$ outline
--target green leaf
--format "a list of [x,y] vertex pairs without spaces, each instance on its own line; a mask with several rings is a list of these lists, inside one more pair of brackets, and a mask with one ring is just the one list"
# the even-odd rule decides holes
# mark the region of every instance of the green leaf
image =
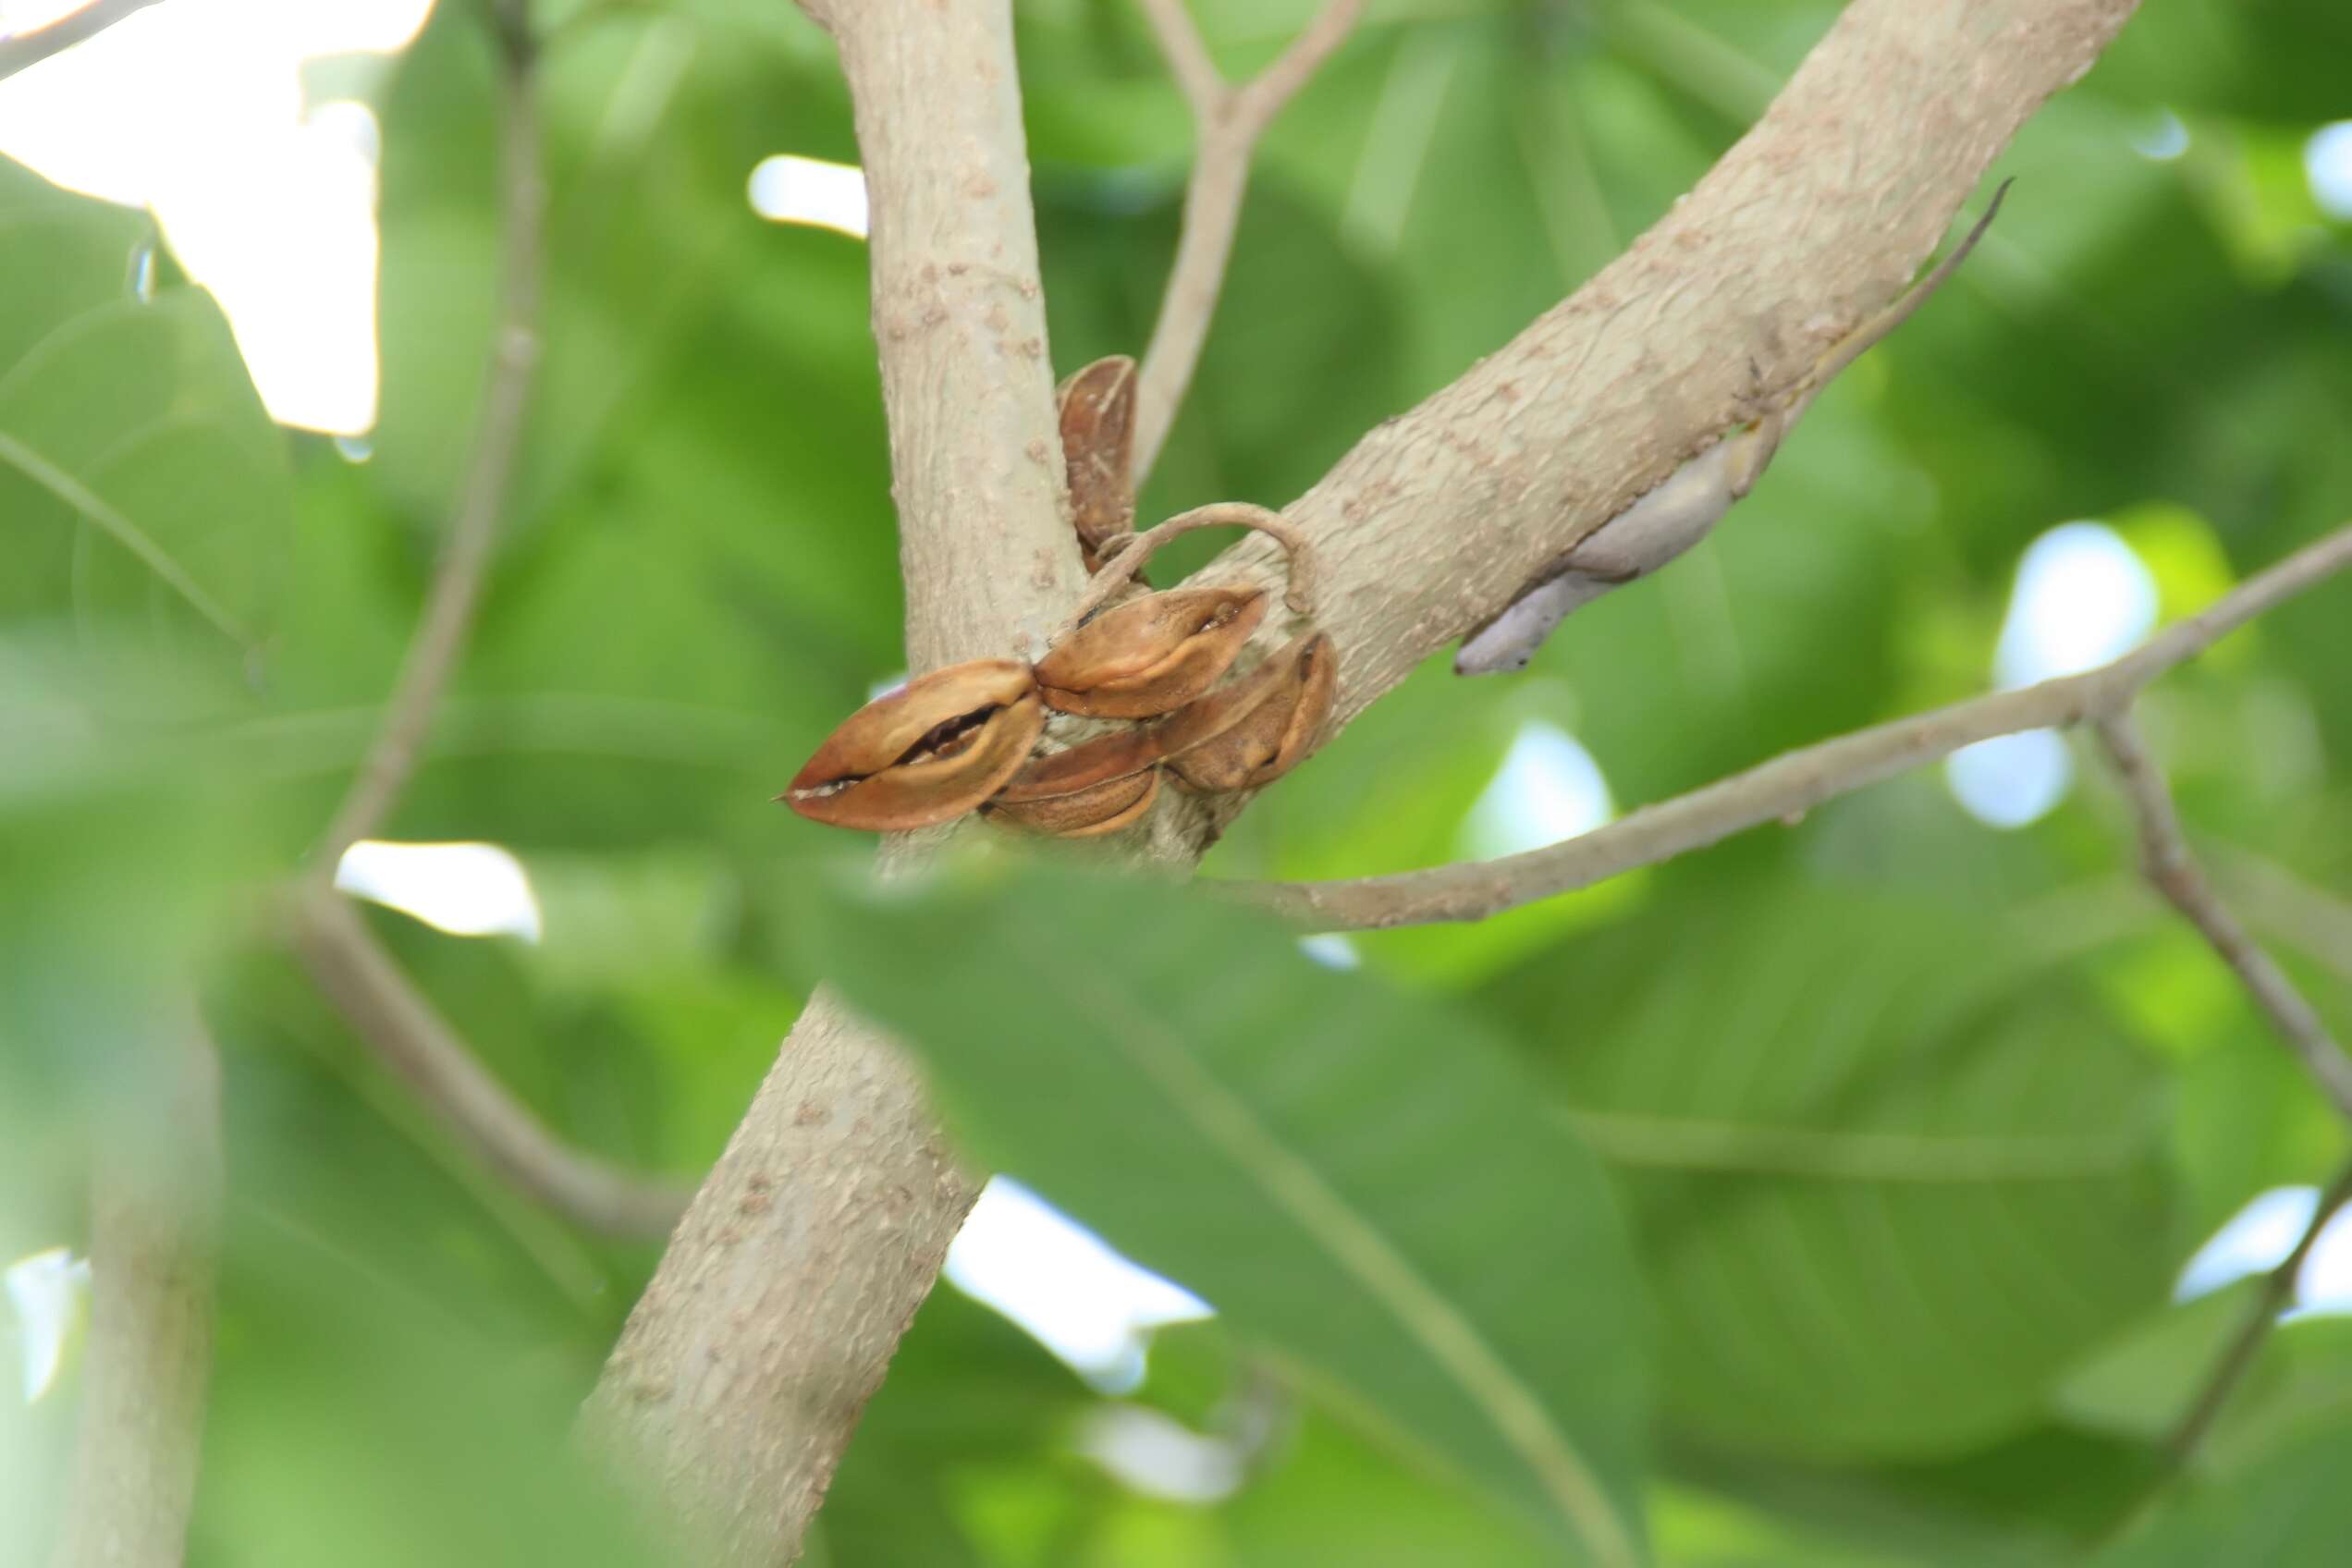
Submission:
[[1031,1183],[1130,1255],[1201,1292],[1235,1328],[1317,1378],[1427,1462],[1467,1475],[1599,1562],[1637,1562],[1644,1378],[1635,1292],[1608,1184],[1570,1134],[1545,1118],[1502,1051],[1462,1018],[1307,962],[1280,925],[1165,889],[1025,871],[998,882],[848,894],[827,902],[818,939],[851,1000],[920,1052],[944,1105],[980,1158]]
[[1748,1451],[1834,1461],[1933,1457],[1996,1439],[2033,1420],[2055,1378],[2107,1332],[2159,1302],[2176,1252],[2164,1166],[2165,1109],[2160,1068],[1994,927],[1924,907],[1769,880],[1745,893],[1684,876],[1676,899],[1512,978],[1498,999],[1537,1036],[1569,1119],[1626,1177],[1664,1337],[1666,1411],[1688,1435]]
[[292,518],[281,441],[256,398],[222,314],[206,292],[179,285],[150,294],[141,274],[153,268],[154,238],[149,223],[111,205],[59,190],[19,165],[0,158],[0,511],[13,569],[0,582],[0,616],[72,613],[85,623],[103,618],[143,626],[147,652],[165,660],[257,651]]
[[2210,1489],[2182,1497],[2139,1531],[2093,1560],[2096,1568],[2213,1568],[2223,1564],[2266,1568],[2334,1568],[2344,1561],[2346,1541],[2352,1537],[2352,1490],[2343,1484],[2352,1469],[2352,1431],[2338,1426],[2282,1452],[2262,1464]]

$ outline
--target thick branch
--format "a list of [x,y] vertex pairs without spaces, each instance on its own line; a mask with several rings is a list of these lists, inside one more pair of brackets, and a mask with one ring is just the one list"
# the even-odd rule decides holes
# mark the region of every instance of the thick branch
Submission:
[[478,1158],[535,1200],[592,1230],[617,1237],[667,1237],[687,1204],[687,1190],[629,1174],[566,1145],[492,1076],[427,999],[411,985],[347,900],[330,889],[297,894],[288,941],[322,991],[387,1067],[409,1084],[434,1117]]
[[314,870],[322,882],[330,880],[345,849],[380,829],[412,773],[435,708],[465,648],[499,519],[508,506],[539,356],[538,322],[545,199],[527,0],[499,0],[496,19],[504,65],[501,140],[501,271],[492,334],[489,372],[471,458],[448,521],[442,557],[379,731],[331,824]]
[[1239,885],[1235,892],[1321,930],[1345,930],[1475,920],[1680,855],[1770,821],[1797,815],[1829,800],[1944,757],[1970,743],[2027,729],[2071,725],[2121,711],[2146,684],[2252,619],[2352,563],[2351,523],[2243,583],[2199,615],[2178,622],[2116,661],[2093,671],[1974,699],[1872,728],[1792,753],[1674,799],[1638,809],[1615,823],[1562,842],[1496,860],[1328,883]]
[[1063,474],[1008,1],[812,0],[809,7],[835,36],[851,92],[858,143],[872,202],[870,246],[873,324],[881,362],[906,593],[909,667],[919,671],[970,657],[1035,655],[1085,577],[1063,508]]
[[1198,361],[1231,255],[1256,142],[1272,120],[1353,30],[1363,12],[1363,0],[1330,0],[1286,51],[1258,77],[1237,88],[1219,76],[1182,0],[1139,0],[1192,111],[1196,128],[1195,163],[1186,189],[1179,246],[1140,374],[1133,472],[1139,490],[1167,438]]
[[[586,1414],[591,1435],[652,1479],[718,1564],[787,1564],[905,1327],[925,1297],[977,1191],[938,1134],[913,1067],[885,1036],[844,1016],[824,990],[805,1009],[730,1145],[704,1185],[623,1334]],[[873,313],[889,427],[907,600],[909,667],[920,670],[971,656],[1038,655],[1086,579],[1063,507],[1062,474],[1008,0],[812,0],[809,8],[834,32],[850,85],[872,204]]]
[[[2086,71],[2135,8],[2134,0],[1854,0],[1753,129],[1623,256],[1452,385],[1367,435],[1307,494],[1284,508],[1327,562],[1322,622],[1340,652],[1336,722],[1345,724],[1437,650],[1496,612],[1572,546],[1755,410],[1756,391],[1795,386],[1823,351],[1901,292],[2005,141],[2042,101]],[[1247,539],[1204,570],[1200,580],[1275,582],[1280,569],[1269,543]],[[1157,826],[1198,851],[1236,808],[1213,802]]]
[[54,1568],[175,1568],[182,1562],[199,1463],[213,1341],[217,1230],[222,1181],[217,1053],[191,1010],[158,1058],[153,1080],[132,1089],[102,1139],[93,1184],[90,1341],[62,1534],[53,1559]]
[[97,0],[45,27],[0,39],[0,81],[111,27],[140,11],[159,4],[161,0]]
[[2143,870],[2150,882],[2190,922],[2236,975],[2276,1032],[2343,1117],[2352,1121],[2352,1063],[2307,999],[2218,898],[2188,848],[2169,788],[2129,713],[2117,710],[2098,719],[2099,738],[2131,802],[2137,822]]

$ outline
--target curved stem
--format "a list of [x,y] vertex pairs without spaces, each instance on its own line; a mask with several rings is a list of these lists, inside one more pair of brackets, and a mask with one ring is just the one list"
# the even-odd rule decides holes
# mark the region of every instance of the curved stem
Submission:
[[344,850],[382,827],[412,774],[434,711],[465,649],[500,517],[508,506],[540,352],[538,330],[545,199],[527,0],[500,0],[495,15],[503,55],[501,269],[487,382],[470,460],[450,515],[443,554],[379,731],[327,830],[313,871],[322,883],[331,880]]
[[389,1070],[404,1081],[459,1143],[535,1200],[594,1231],[625,1238],[657,1239],[668,1236],[691,1195],[684,1187],[637,1177],[569,1146],[499,1083],[405,975],[343,896],[330,889],[304,889],[297,895],[288,941],[313,980]]
[[1211,527],[1241,526],[1272,536],[1285,547],[1290,564],[1284,602],[1292,611],[1302,616],[1312,615],[1316,574],[1314,548],[1304,533],[1276,512],[1250,502],[1218,502],[1193,508],[1134,536],[1098,571],[1052,642],[1057,643],[1103,607],[1107,602],[1125,586],[1160,547],[1182,534]]

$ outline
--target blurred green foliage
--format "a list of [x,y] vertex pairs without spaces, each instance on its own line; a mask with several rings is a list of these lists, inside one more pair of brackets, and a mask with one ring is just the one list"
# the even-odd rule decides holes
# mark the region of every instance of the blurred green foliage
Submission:
[[[2324,1321],[2282,1331],[2180,1494],[2111,1544],[2246,1292],[2170,1307],[2166,1286],[2199,1238],[2264,1186],[2323,1180],[2346,1145],[2223,970],[2131,885],[2122,814],[2095,781],[2029,829],[1992,832],[1922,773],[1674,864],[1484,925],[1362,938],[1363,973],[1313,970],[1276,932],[1192,901],[992,864],[889,900],[838,889],[850,845],[767,802],[826,731],[901,659],[887,455],[857,241],[755,219],[743,181],[773,152],[855,159],[847,99],[822,35],[778,0],[548,5],[546,372],[476,637],[391,836],[496,840],[521,856],[545,907],[544,943],[461,939],[372,912],[398,959],[537,1115],[575,1142],[631,1166],[690,1174],[713,1158],[809,987],[834,974],[917,1045],[971,1146],[1223,1309],[1161,1338],[1141,1389],[1105,1396],[993,1314],[943,1289],[921,1315],[843,1469],[814,1552],[841,1567],[1555,1562],[1570,1531],[1525,1461],[1530,1429],[1562,1440],[1670,1563],[2334,1563],[2352,1520],[2343,1472],[2352,1342]],[[193,984],[224,1050],[231,1187],[214,1392],[192,1564],[652,1562],[560,1439],[654,1255],[582,1236],[500,1187],[416,1109],[268,939],[267,896],[312,846],[390,685],[428,578],[485,363],[496,219],[490,58],[472,7],[449,0],[381,85],[383,415],[366,461],[266,422],[212,300],[183,281],[148,221],[0,165],[0,1259],[83,1238],[82,1125],[144,1061],[156,1010]],[[2330,0],[2154,5],[1998,162],[2020,181],[2001,225],[1947,294],[1827,395],[1730,523],[1674,570],[1577,616],[1520,681],[1453,682],[1435,662],[1249,810],[1210,861],[1223,876],[1347,876],[1441,862],[1524,721],[1574,733],[1626,806],[1684,790],[1778,750],[1982,688],[2018,551],[2068,518],[2113,521],[2182,614],[2352,512],[2352,229],[2317,206],[2299,162],[2309,133],[2352,113],[2352,24]],[[1215,333],[1144,510],[1294,496],[1369,427],[1442,385],[1617,253],[1738,135],[1835,14],[1824,0],[1400,0],[1383,5],[1267,139]],[[1018,31],[1057,366],[1143,344],[1173,241],[1189,134],[1180,99],[1125,0],[1022,0]],[[2310,895],[2352,900],[2352,624],[2340,585],[2286,608],[2157,689],[2148,713],[2194,828],[2225,866],[2258,856]],[[1091,1425],[1122,1404],[1160,1412],[1242,1456],[1221,1501],[1153,1498],[1088,1456]],[[39,1561],[72,1386],[32,1407],[0,1402],[0,1561]],[[1217,58],[1237,73],[1272,57],[1311,0],[1197,0]],[[2341,1032],[2352,977],[2307,920],[2247,907]],[[1458,1328],[1525,1406],[1464,1381]]]

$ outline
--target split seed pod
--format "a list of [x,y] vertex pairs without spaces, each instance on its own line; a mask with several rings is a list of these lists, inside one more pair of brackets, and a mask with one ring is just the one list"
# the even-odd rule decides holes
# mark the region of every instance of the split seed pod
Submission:
[[838,827],[883,831],[908,829],[952,820],[982,803],[1019,770],[1042,729],[1044,717],[1030,668],[1017,660],[974,660],[925,674],[860,709],[832,733],[778,798],[803,816]]
[[1080,839],[1107,835],[1137,821],[1149,808],[1157,795],[1160,773],[1155,767],[1070,794],[1020,802],[994,802],[986,808],[991,820],[1000,820],[1032,831],[1060,838]]
[[1036,678],[1045,704],[1061,711],[1100,717],[1147,718],[1171,712],[1205,693],[1229,668],[1267,612],[1268,601],[1262,589],[1213,587],[1154,593],[1105,611],[1074,631],[1036,666]]
[[1157,739],[1149,729],[1127,729],[1103,735],[1055,754],[1032,760],[986,807],[990,817],[1052,836],[1080,838],[1113,832],[1143,815],[1156,795],[1158,784]]
[[1097,572],[1132,532],[1134,504],[1133,464],[1137,384],[1134,360],[1115,355],[1086,365],[1064,381],[1058,392],[1060,430],[1072,518],[1087,572]]
[[1329,636],[1317,631],[1294,640],[1236,683],[1192,704],[1159,726],[1159,747],[1180,781],[1198,792],[1217,792],[1258,788],[1280,777],[1312,751],[1332,702],[1337,659]]

